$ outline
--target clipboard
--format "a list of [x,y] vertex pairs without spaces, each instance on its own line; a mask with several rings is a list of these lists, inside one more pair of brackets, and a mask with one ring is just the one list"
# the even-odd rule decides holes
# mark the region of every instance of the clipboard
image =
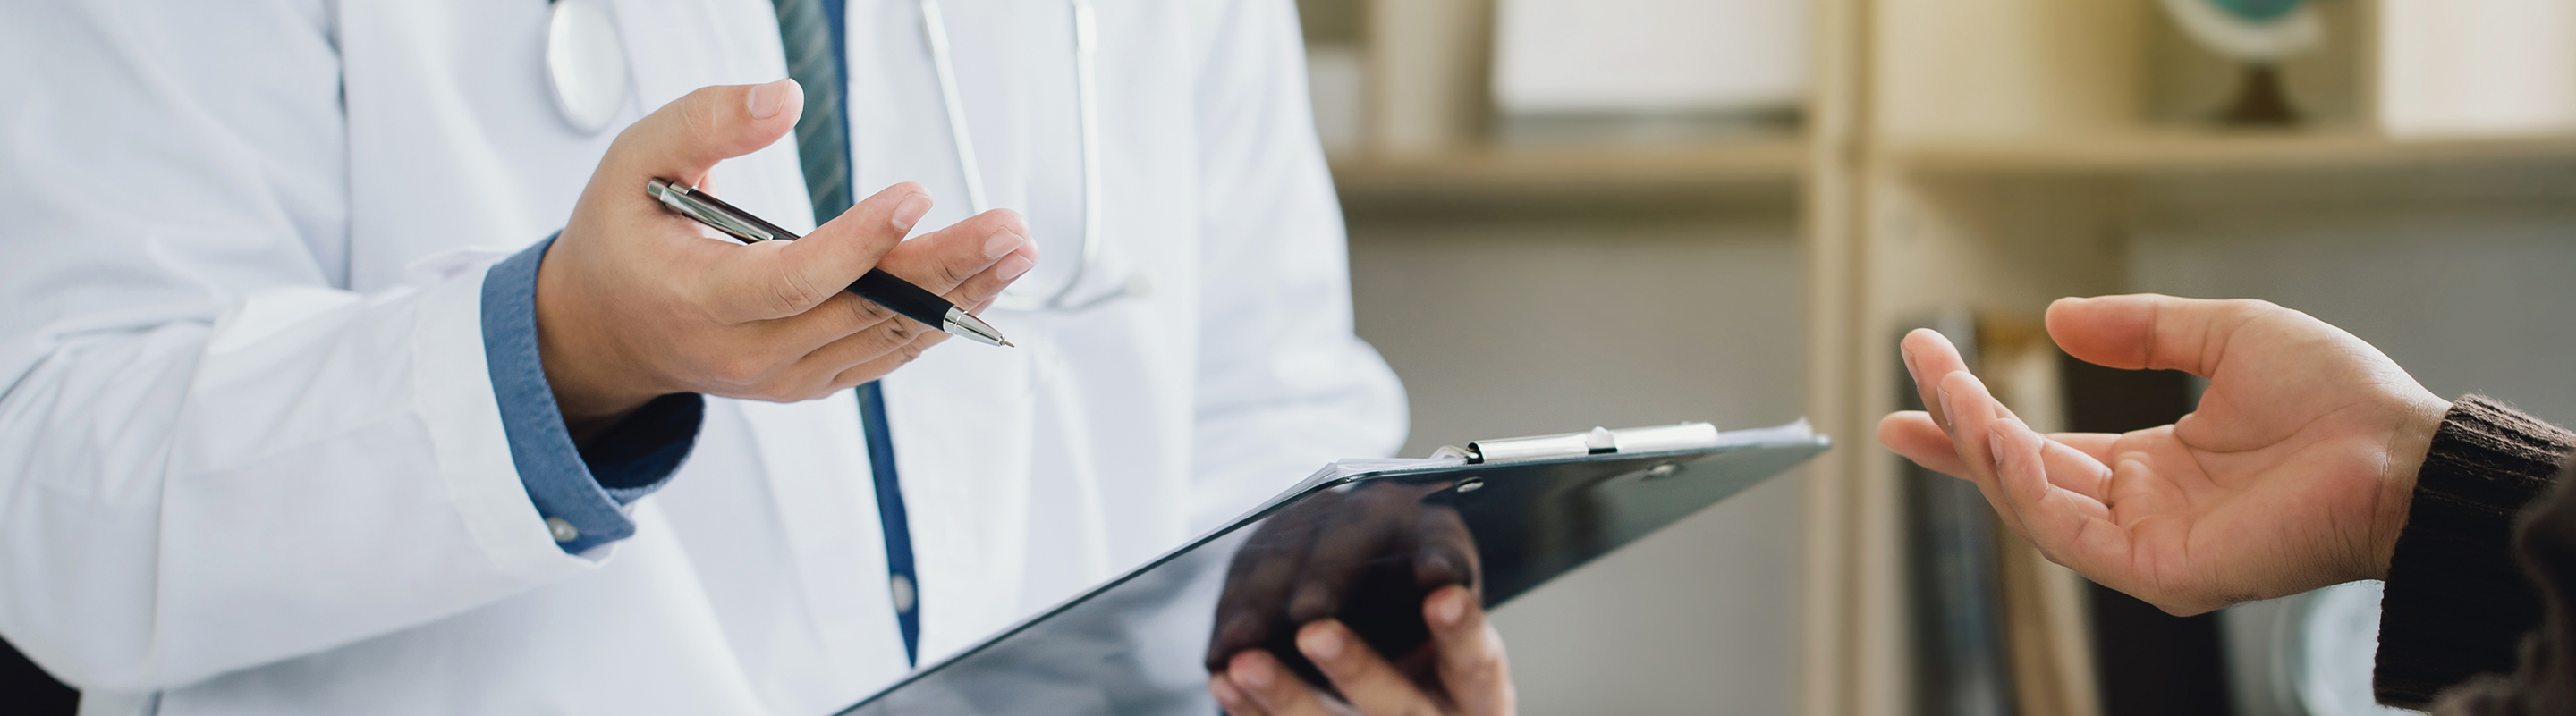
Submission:
[[[1223,527],[966,648],[923,666],[839,713],[846,715],[937,714],[1213,714],[1219,709],[1205,690],[1213,645],[1287,644],[1284,632],[1260,637],[1260,624],[1291,626],[1274,584],[1257,577],[1284,571],[1258,568],[1278,559],[1307,559],[1296,572],[1345,574],[1335,614],[1382,653],[1396,654],[1428,636],[1419,622],[1422,596],[1447,583],[1471,583],[1488,609],[1709,506],[1783,473],[1829,448],[1831,442],[1801,422],[1770,428],[1726,432],[1702,423],[1478,441],[1422,459],[1352,459],[1334,463]],[[1328,537],[1346,545],[1382,534],[1387,546],[1372,552],[1312,548]],[[1231,631],[1253,622],[1255,636],[1217,633],[1221,610]],[[1312,682],[1319,679],[1300,657],[1289,664]],[[1361,559],[1326,559],[1337,553],[1365,554]]]

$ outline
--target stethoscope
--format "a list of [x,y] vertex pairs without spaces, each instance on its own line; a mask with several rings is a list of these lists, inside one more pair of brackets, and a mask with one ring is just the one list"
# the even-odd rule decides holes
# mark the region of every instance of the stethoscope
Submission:
[[[1079,250],[1080,259],[1061,287],[1050,293],[1006,291],[994,305],[1009,310],[1079,312],[1119,298],[1149,294],[1150,285],[1142,274],[1133,274],[1112,289],[1098,295],[1077,300],[1073,295],[1100,258],[1103,191],[1095,79],[1096,23],[1090,0],[1067,0],[1073,16],[1076,91],[1084,212]],[[990,209],[953,63],[940,0],[919,0],[923,30],[930,50],[955,154],[973,213],[980,214]]]
[[[627,101],[632,85],[625,49],[601,0],[552,0],[544,57],[548,84],[560,113],[577,130],[589,135],[604,130]],[[1077,299],[1075,293],[1100,261],[1103,189],[1095,79],[1096,23],[1090,0],[1068,0],[1073,15],[1076,93],[1084,210],[1079,251],[1080,259],[1061,286],[1052,291],[1023,291],[1017,285],[997,299],[995,306],[1006,310],[1080,312],[1123,297],[1148,295],[1151,283],[1139,272],[1098,295]],[[991,209],[964,109],[939,0],[919,0],[923,31],[929,47],[955,155],[973,214]]]
[[601,0],[552,0],[543,58],[547,83],[558,110],[573,128],[584,134],[595,134],[606,128],[626,102],[631,91],[630,69],[622,43]]

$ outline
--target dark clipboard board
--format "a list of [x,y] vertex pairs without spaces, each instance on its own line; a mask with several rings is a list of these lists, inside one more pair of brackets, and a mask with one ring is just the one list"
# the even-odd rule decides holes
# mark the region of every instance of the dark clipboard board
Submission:
[[1473,537],[1486,606],[1498,606],[1570,570],[1798,466],[1831,446],[1802,422],[1771,428],[1721,433],[1703,423],[1482,441],[1423,460],[1348,460],[1336,463],[1227,525],[1109,581],[908,674],[840,714],[1212,714],[1217,709],[1204,692],[1206,673],[1201,665],[1228,562],[1266,521],[1332,492],[1405,486],[1423,502],[1454,510]]

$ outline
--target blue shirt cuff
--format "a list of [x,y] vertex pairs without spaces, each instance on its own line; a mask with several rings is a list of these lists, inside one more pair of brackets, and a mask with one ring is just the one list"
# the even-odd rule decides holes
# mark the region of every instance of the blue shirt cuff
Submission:
[[693,446],[702,421],[704,402],[699,394],[668,394],[654,399],[583,446],[574,444],[543,370],[537,341],[533,301],[538,270],[555,237],[550,237],[491,267],[482,287],[482,327],[487,363],[514,464],[531,500],[562,550],[575,554],[632,536],[636,528],[623,508],[665,484]]

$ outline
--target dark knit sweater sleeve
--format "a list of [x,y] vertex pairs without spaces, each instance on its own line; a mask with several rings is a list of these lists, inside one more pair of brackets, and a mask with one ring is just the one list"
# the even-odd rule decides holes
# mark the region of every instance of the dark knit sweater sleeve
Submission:
[[2576,446],[2576,435],[2474,394],[2457,401],[2436,433],[2418,477],[2405,526],[2396,545],[2385,584],[2374,683],[2378,698],[2386,704],[2424,709],[2437,692],[2478,675],[2514,672],[2518,642],[2542,622],[2542,599],[2517,558],[2512,539],[2516,515],[2554,483],[2561,463]]

